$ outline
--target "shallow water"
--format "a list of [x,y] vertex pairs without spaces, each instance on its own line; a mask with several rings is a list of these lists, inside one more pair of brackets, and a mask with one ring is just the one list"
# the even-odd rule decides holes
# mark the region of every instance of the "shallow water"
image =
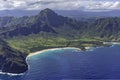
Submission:
[[62,50],[48,51],[41,54],[35,55],[31,57],[28,58],[28,64],[30,65],[30,69],[22,76],[16,76],[0,75],[0,80],[58,80],[81,79],[120,79],[120,45],[113,45],[115,46],[107,47],[103,47],[90,50],[84,51],[78,51],[74,49],[66,49]]

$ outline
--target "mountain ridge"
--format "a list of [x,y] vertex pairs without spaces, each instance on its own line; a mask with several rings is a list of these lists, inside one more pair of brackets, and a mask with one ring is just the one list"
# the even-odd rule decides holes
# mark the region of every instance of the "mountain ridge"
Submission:
[[[54,35],[63,37],[68,38],[74,38],[72,39],[76,38],[74,37],[79,38],[84,36],[89,37],[98,37],[105,38],[103,37],[110,38],[117,38],[116,35],[116,34],[119,35],[119,26],[120,28],[119,22],[120,18],[119,17],[101,18],[97,19],[93,21],[86,21],[78,20],[67,17],[66,17],[59,15],[52,10],[48,8],[47,8],[43,10],[38,14],[34,16],[28,17],[29,16],[18,18],[8,17],[8,19],[6,22],[3,17],[3,19],[0,19],[4,21],[0,24],[4,26],[2,27],[0,27],[1,33],[0,35],[5,37],[8,36],[12,37],[21,35],[26,36],[32,34],[40,34],[44,32],[46,33],[50,33]],[[114,29],[114,31],[112,34],[112,29]],[[96,33],[99,31],[101,31],[100,33]],[[117,33],[113,33],[115,32],[115,29]],[[70,32],[65,32],[68,31]],[[112,28],[111,26],[112,24]]]
[[[49,9],[44,9],[46,10],[42,10],[38,15],[30,17],[26,17],[18,18],[12,21],[8,24],[8,28],[7,26],[5,27],[1,27],[1,29],[3,28],[7,28],[5,29],[10,31],[6,31],[1,34],[3,35],[7,36],[6,35],[10,36],[17,35],[15,36],[20,35],[28,35],[33,33],[36,34],[42,31],[44,32],[48,32],[57,33],[56,29],[59,28],[59,30],[61,25],[62,27],[66,25],[67,27],[68,25],[69,29],[74,29],[73,26],[76,28],[80,28],[78,26],[81,24],[74,25],[79,22],[77,22],[77,21],[70,18],[61,16],[57,14],[53,11]],[[12,29],[9,29],[10,28]]]

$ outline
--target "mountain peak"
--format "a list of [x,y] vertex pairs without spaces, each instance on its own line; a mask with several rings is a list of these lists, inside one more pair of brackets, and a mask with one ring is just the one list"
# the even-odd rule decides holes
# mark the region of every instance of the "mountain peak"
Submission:
[[47,8],[43,10],[41,10],[40,15],[43,16],[53,15],[57,15],[54,11],[48,8]]
[[45,9],[40,11],[49,12],[54,12],[54,11],[48,8]]
[[63,25],[65,21],[67,21],[65,17],[59,15],[52,10],[48,8],[47,8],[43,10],[41,10],[41,11],[37,16],[36,20],[40,22],[38,23],[42,22],[43,24],[43,22],[49,25],[55,26],[62,25]]

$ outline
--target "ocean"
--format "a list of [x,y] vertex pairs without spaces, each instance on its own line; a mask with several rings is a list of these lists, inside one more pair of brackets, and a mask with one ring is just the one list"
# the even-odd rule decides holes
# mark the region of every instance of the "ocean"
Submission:
[[18,76],[12,75],[12,76],[5,74],[1,74],[0,76],[0,80],[75,80],[92,79],[103,79],[101,80],[108,79],[120,79],[120,45],[115,45],[108,47],[104,47],[94,48],[84,51],[78,51],[78,50],[74,48],[68,49],[62,49],[52,50],[44,52],[43,53],[28,57],[27,60],[27,61],[29,65],[29,70],[23,75],[16,75]]

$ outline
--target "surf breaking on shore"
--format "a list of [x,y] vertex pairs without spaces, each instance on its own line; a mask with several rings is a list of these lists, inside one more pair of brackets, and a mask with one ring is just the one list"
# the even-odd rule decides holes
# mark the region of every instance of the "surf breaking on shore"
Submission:
[[30,53],[27,57],[27,58],[35,55],[43,53],[49,51],[62,50],[68,49],[72,49],[81,50],[80,48],[72,47],[66,47],[62,48],[54,48],[42,50],[36,52]]
[[24,75],[24,73],[16,74],[17,73],[12,73],[2,72],[0,69],[0,76],[1,74],[4,75],[15,76],[19,76]]

